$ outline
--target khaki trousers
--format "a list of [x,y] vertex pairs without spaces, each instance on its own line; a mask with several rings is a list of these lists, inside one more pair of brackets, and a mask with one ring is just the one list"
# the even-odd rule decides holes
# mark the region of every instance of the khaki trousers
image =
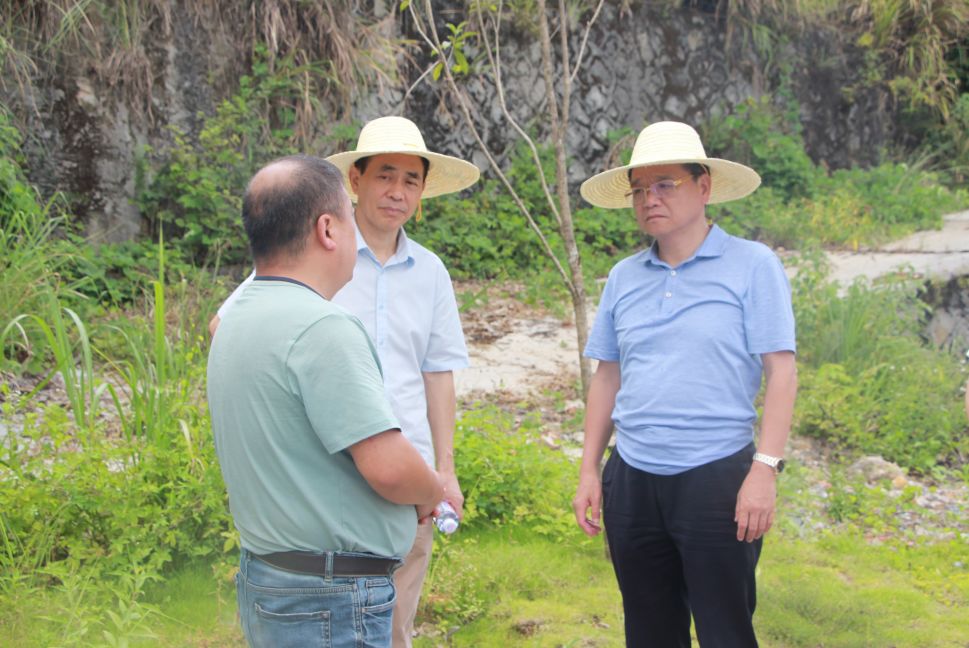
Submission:
[[434,524],[430,523],[419,525],[413,546],[405,558],[403,566],[394,573],[397,598],[393,612],[392,629],[392,648],[411,648],[414,623],[423,583],[428,569],[433,546],[433,536]]

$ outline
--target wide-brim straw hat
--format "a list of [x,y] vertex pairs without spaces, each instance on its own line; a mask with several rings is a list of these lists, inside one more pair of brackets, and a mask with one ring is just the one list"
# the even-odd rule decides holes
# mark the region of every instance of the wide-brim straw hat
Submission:
[[478,168],[470,163],[451,156],[428,151],[419,129],[412,121],[402,117],[390,116],[372,120],[364,126],[360,133],[355,150],[338,153],[325,158],[339,168],[343,174],[347,190],[352,200],[358,199],[349,182],[349,170],[355,161],[361,158],[384,154],[409,154],[427,159],[430,164],[421,198],[428,198],[460,191],[475,183],[480,175]]
[[631,206],[631,200],[625,196],[631,189],[628,176],[630,169],[648,166],[697,163],[709,167],[712,184],[709,204],[739,199],[750,194],[761,184],[760,176],[752,169],[744,165],[726,160],[707,157],[698,133],[687,124],[667,121],[654,123],[642,130],[638,137],[628,164],[602,172],[585,181],[580,188],[581,197],[593,205],[606,208],[627,208]]

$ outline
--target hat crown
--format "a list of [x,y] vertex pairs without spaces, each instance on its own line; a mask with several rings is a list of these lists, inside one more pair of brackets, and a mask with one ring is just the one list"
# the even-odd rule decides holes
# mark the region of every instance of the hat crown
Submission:
[[699,135],[691,126],[680,122],[665,121],[652,124],[641,131],[636,141],[628,164],[607,170],[585,181],[580,188],[581,196],[594,205],[607,208],[630,208],[629,193],[630,189],[629,174],[632,169],[649,166],[693,164],[701,164],[709,170],[712,184],[708,204],[712,204],[741,198],[753,192],[760,185],[760,177],[753,169],[742,164],[707,156]]
[[415,154],[428,152],[425,143],[418,126],[408,119],[396,116],[389,116],[372,120],[361,129],[356,148],[356,152],[384,152],[391,150],[403,152],[414,151]]
[[707,157],[699,135],[693,128],[684,123],[667,121],[654,123],[643,130],[637,138],[629,163],[632,166],[641,166],[653,164],[663,164],[670,160],[702,159]]

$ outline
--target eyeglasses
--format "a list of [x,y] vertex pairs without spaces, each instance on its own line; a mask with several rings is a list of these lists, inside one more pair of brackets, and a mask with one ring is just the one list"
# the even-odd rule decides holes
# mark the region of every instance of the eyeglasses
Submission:
[[665,199],[671,197],[678,186],[684,182],[683,178],[678,179],[664,179],[644,187],[637,187],[624,194],[625,198],[630,199],[634,203],[638,201],[642,202],[646,200],[648,192],[652,192],[658,199]]

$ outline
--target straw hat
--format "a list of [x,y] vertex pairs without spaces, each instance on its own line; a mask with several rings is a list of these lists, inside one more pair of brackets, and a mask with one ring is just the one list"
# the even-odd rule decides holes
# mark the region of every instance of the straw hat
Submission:
[[628,175],[630,169],[648,166],[697,163],[707,166],[710,170],[712,185],[709,204],[739,199],[753,192],[761,182],[760,176],[752,169],[741,164],[721,159],[707,157],[698,133],[689,125],[678,122],[657,122],[642,130],[636,141],[629,164],[603,172],[585,181],[580,188],[581,196],[591,204],[606,208],[630,208],[630,199],[624,196],[631,190]]
[[424,157],[430,164],[421,198],[429,198],[463,190],[478,180],[480,173],[475,165],[457,158],[428,151],[418,127],[411,121],[403,117],[389,116],[370,121],[361,130],[355,150],[335,154],[325,158],[342,171],[348,193],[353,201],[358,200],[349,183],[348,173],[354,162],[361,158],[384,154],[401,153]]

